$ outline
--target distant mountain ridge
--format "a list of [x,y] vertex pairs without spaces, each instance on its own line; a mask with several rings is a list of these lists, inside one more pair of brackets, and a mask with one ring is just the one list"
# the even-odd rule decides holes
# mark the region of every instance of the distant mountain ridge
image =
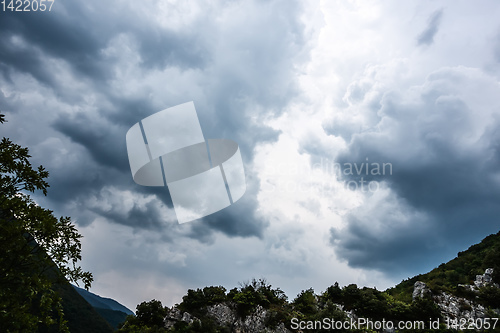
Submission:
[[86,290],[73,285],[74,289],[98,312],[100,316],[104,318],[112,327],[116,329],[120,323],[123,323],[128,315],[134,315],[134,312],[129,309],[115,300],[109,298],[105,298],[95,294]]
[[[56,291],[62,299],[64,318],[68,323],[68,328],[71,333],[109,333],[113,332],[113,329],[109,322],[102,317],[97,310],[84,299],[73,287],[68,281],[64,283],[56,283],[53,285],[54,291]],[[56,327],[51,327],[46,330],[42,329],[39,332],[60,332]]]
[[115,300],[108,298],[102,297],[86,290],[73,285],[73,286],[80,295],[95,308],[100,308],[107,309],[124,312],[128,315],[134,315],[134,312],[129,309]]

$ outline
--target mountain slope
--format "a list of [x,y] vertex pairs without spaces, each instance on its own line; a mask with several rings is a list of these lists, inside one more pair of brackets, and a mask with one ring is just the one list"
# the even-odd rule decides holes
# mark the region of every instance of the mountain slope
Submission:
[[[68,322],[69,331],[72,333],[86,333],[90,332],[95,333],[111,333],[113,330],[111,326],[98,313],[81,295],[77,293],[70,283],[60,283],[58,284],[54,284],[53,289],[59,294],[62,299],[63,310],[64,312],[64,317]],[[51,332],[54,330],[50,329],[47,331]]]
[[114,310],[126,313],[128,315],[132,315],[135,313],[118,302],[110,298],[105,298],[90,292],[86,290],[73,285],[77,292],[89,303],[96,308],[100,308]]
[[109,298],[105,298],[78,287],[77,286],[73,286],[77,293],[81,295],[112,327],[117,328],[118,324],[123,323],[128,315],[135,315],[131,310],[114,300]]
[[434,293],[443,292],[447,292],[454,295],[463,295],[463,289],[458,285],[472,285],[477,276],[483,274],[487,268],[493,268],[493,282],[500,283],[500,232],[485,237],[481,242],[470,247],[465,251],[457,253],[457,257],[425,274],[418,275],[402,282],[396,286],[387,290],[386,292],[400,300],[407,301],[411,301],[415,282],[420,281],[424,282]]

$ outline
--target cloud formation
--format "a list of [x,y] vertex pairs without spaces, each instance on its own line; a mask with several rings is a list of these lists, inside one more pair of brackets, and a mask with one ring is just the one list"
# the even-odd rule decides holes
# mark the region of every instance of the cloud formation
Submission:
[[[73,218],[84,235],[83,265],[95,274],[94,292],[121,300],[131,308],[146,299],[157,298],[170,305],[179,301],[187,289],[219,284],[230,288],[247,279],[264,277],[293,297],[309,285],[319,292],[335,282],[386,288],[409,276],[430,269],[497,229],[498,175],[499,64],[498,21],[500,6],[496,1],[486,1],[482,6],[460,1],[441,8],[432,2],[412,1],[246,1],[142,1],[109,1],[106,5],[94,0],[82,2],[56,2],[51,13],[3,13],[0,22],[0,110],[8,115],[1,134],[29,148],[35,164],[43,164],[50,172],[49,196],[34,198],[42,205]],[[206,138],[229,138],[239,144],[247,178],[247,194],[232,206],[206,218],[182,225],[177,224],[169,193],[164,188],[142,187],[133,182],[127,159],[125,134],[133,124],[157,111],[193,100]],[[378,164],[391,163],[392,173],[378,174],[338,174],[322,167],[322,163]],[[365,191],[347,186],[361,181],[377,183],[378,191]]]
[[[85,212],[101,215],[102,211],[86,208],[87,197],[98,197],[106,203],[113,195],[103,195],[107,188],[130,190],[135,193],[151,193],[164,205],[171,208],[171,201],[164,189],[139,189],[131,183],[124,139],[126,132],[131,125],[148,115],[177,103],[194,100],[207,138],[229,137],[240,144],[245,162],[250,163],[254,147],[258,142],[276,139],[276,132],[251,119],[260,114],[279,113],[296,88],[291,79],[295,55],[303,43],[303,34],[297,14],[301,7],[296,3],[272,2],[267,4],[246,2],[188,6],[193,15],[186,21],[172,27],[168,20],[175,17],[180,5],[164,5],[151,1],[142,15],[136,16],[132,10],[134,2],[114,2],[106,5],[108,10],[96,11],[97,3],[60,3],[52,16],[33,13],[23,16],[8,12],[0,25],[2,49],[0,56],[5,80],[24,73],[56,93],[54,103],[74,105],[72,111],[55,112],[41,105],[36,112],[51,113],[53,118],[48,124],[58,137],[68,138],[76,146],[84,148],[85,156],[75,152],[74,157],[79,160],[72,165],[70,174],[65,173],[66,165],[51,164],[53,186],[50,197],[59,201],[59,210],[70,213],[65,207],[76,205]],[[255,202],[251,199],[207,222],[207,233],[215,230],[234,236],[260,236],[267,223],[254,217]],[[107,220],[140,228],[161,225],[161,217],[156,213],[160,207],[152,203],[144,208],[144,215],[151,215],[146,220],[134,210],[129,215],[106,213]],[[24,104],[7,99],[2,108],[8,112],[24,114]],[[230,222],[235,216],[244,216],[239,223]],[[36,142],[41,132],[26,138]],[[254,196],[259,187],[256,183],[250,186]],[[81,223],[90,223],[91,219],[80,218]],[[155,5],[164,16],[156,16]]]
[[439,29],[441,22],[443,14],[443,10],[441,9],[434,12],[429,18],[428,22],[428,26],[421,32],[417,38],[417,45],[429,45],[434,42],[434,38]]
[[[380,175],[348,174],[343,177],[359,182],[362,176],[366,181],[377,180],[385,186],[382,192],[367,196],[364,205],[347,214],[347,227],[341,231],[331,230],[331,242],[343,256],[355,267],[382,267],[387,270],[401,269],[412,270],[415,266],[424,267],[429,256],[435,256],[437,251],[443,259],[452,254],[454,250],[478,241],[485,235],[495,232],[497,227],[494,222],[500,211],[495,203],[500,199],[498,135],[497,130],[500,103],[496,97],[500,92],[496,79],[476,69],[458,67],[441,69],[429,75],[425,82],[406,91],[391,90],[382,94],[377,108],[370,108],[370,103],[363,99],[357,103],[365,103],[364,112],[373,113],[373,125],[362,132],[353,133],[348,148],[338,156],[339,163],[353,162],[360,164],[367,160],[380,163],[391,163],[394,172]],[[367,88],[366,97],[371,89]]]

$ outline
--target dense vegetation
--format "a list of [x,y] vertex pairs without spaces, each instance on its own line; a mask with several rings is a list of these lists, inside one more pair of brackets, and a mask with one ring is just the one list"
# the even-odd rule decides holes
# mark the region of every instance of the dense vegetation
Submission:
[[[402,301],[411,301],[413,286],[416,281],[424,281],[430,288],[434,292],[444,291],[458,296],[470,298],[476,295],[470,295],[458,284],[472,284],[476,276],[484,273],[486,268],[494,268],[493,276],[493,280],[496,284],[500,282],[500,232],[486,237],[481,243],[471,246],[468,250],[458,253],[457,257],[447,263],[442,264],[428,273],[419,275],[407,280],[403,281],[395,287],[387,290],[387,293]],[[499,298],[498,289],[487,288],[482,291],[483,294],[495,295],[490,297],[486,297],[482,294],[482,299],[487,306],[498,306],[498,302]],[[487,300],[493,297],[493,300]]]
[[[200,320],[189,324],[180,320],[170,330],[164,329],[163,319],[169,310],[162,306],[160,301],[143,302],[137,308],[137,316],[129,316],[119,332],[136,332],[231,333],[231,327],[217,325],[213,318],[207,314],[207,308],[216,304],[224,303],[232,308],[242,318],[252,314],[260,307],[268,311],[265,327],[274,328],[281,324],[293,331],[291,324],[292,317],[305,321],[317,321],[328,317],[338,321],[348,320],[348,313],[353,312],[359,317],[375,320],[408,321],[422,321],[429,322],[429,318],[442,320],[439,308],[431,298],[421,298],[411,300],[415,281],[423,281],[435,292],[444,291],[458,296],[471,298],[490,309],[488,315],[498,317],[491,309],[500,309],[500,289],[493,287],[483,287],[478,294],[467,293],[459,284],[473,284],[476,275],[483,274],[486,268],[494,268],[493,280],[498,284],[500,275],[500,233],[486,237],[480,244],[472,246],[467,250],[459,253],[456,258],[427,273],[404,281],[395,287],[382,292],[372,288],[359,288],[354,283],[340,288],[337,282],[318,295],[312,289],[304,290],[290,302],[287,297],[279,288],[274,288],[263,280],[254,280],[228,292],[223,286],[213,286],[195,290],[188,290],[181,303],[176,306],[178,310],[189,313]],[[424,332],[449,332],[441,325],[439,330],[433,329]],[[345,330],[352,333],[357,330]],[[371,331],[363,329],[363,333]],[[331,331],[343,332],[337,329]]]
[[166,316],[167,310],[159,300],[152,300],[148,302],[143,302],[136,307],[137,311],[135,316],[131,315],[127,316],[125,323],[119,325],[119,332],[141,332],[148,333],[165,332],[163,321],[164,317]]
[[[129,316],[119,332],[175,332],[192,333],[196,332],[213,333],[231,333],[231,327],[218,326],[211,317],[207,316],[207,307],[220,303],[230,304],[242,318],[254,312],[259,306],[269,311],[267,318],[266,327],[274,328],[281,323],[291,330],[291,319],[296,318],[306,321],[322,320],[324,318],[332,318],[339,321],[348,320],[346,313],[340,310],[337,305],[342,305],[344,310],[353,310],[358,316],[378,320],[429,320],[429,318],[440,318],[440,314],[436,305],[430,299],[420,299],[410,303],[399,302],[389,295],[371,288],[359,288],[354,284],[349,285],[342,288],[336,283],[320,295],[316,295],[313,289],[303,290],[293,301],[288,302],[285,294],[278,288],[273,288],[263,280],[254,280],[239,288],[235,288],[226,293],[226,288],[219,286],[206,287],[202,289],[190,290],[177,307],[179,310],[188,312],[201,320],[190,325],[181,321],[168,331],[163,326],[163,320],[168,310],[163,307],[159,301],[143,302],[137,308],[137,316]],[[340,330],[331,330],[337,332]]]

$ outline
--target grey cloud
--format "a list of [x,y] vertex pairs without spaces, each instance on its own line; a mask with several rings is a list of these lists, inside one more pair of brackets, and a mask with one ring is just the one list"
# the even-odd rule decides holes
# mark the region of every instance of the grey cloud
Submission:
[[[193,100],[206,138],[230,138],[240,145],[244,163],[251,166],[254,146],[259,142],[275,140],[279,133],[261,123],[261,117],[279,115],[297,91],[293,78],[297,54],[304,51],[305,38],[299,16],[300,7],[297,2],[274,1],[270,3],[224,3],[222,8],[205,8],[208,15],[201,15],[183,29],[173,30],[163,27],[147,17],[139,15],[115,1],[99,12],[87,3],[59,3],[59,10],[48,15],[7,15],[0,23],[0,70],[4,78],[22,73],[30,74],[43,85],[51,87],[58,100],[75,108],[71,111],[52,114],[51,128],[74,143],[73,160],[65,165],[51,165],[51,188],[49,205],[85,224],[100,216],[116,223],[142,228],[157,228],[163,224],[164,217],[156,211],[157,206],[151,205],[142,210],[133,210],[125,217],[112,210],[107,211],[86,207],[87,198],[98,197],[102,189],[109,186],[122,190],[126,189],[137,195],[154,195],[165,207],[173,207],[167,190],[159,188],[147,188],[134,184],[131,178],[125,147],[125,134],[128,128],[143,118],[164,108]],[[186,236],[210,243],[214,232],[221,232],[231,237],[262,237],[267,224],[262,217],[256,215],[258,184],[248,167],[247,171],[247,193],[244,198],[229,208],[193,224]],[[192,79],[180,83],[170,76],[157,83],[165,87],[163,95],[154,103],[148,95],[131,95],[116,87],[114,82],[119,64],[104,52],[117,37],[125,34],[131,42],[130,49],[141,60],[133,69],[147,77],[148,73],[160,75],[165,68],[174,68],[181,74],[190,72],[197,73]],[[59,73],[66,68],[45,68],[50,57],[68,64],[71,73]],[[213,14],[223,15],[225,6],[233,8],[230,14],[220,18],[223,22],[215,24]],[[11,95],[4,104],[13,109],[22,107],[22,103],[13,100]],[[39,112],[54,112],[41,105]],[[16,44],[13,38],[24,40],[24,44]],[[44,129],[40,127],[38,132],[30,134],[37,137]],[[134,86],[141,86],[141,82],[133,81]],[[92,102],[87,101],[88,95],[94,98]],[[73,79],[81,81],[74,86]]]
[[92,119],[81,113],[72,119],[61,117],[54,123],[54,128],[67,136],[77,143],[85,147],[97,163],[104,166],[112,167],[122,172],[128,172],[128,161],[126,149],[122,139],[125,135],[127,128],[114,126],[103,119]]
[[245,237],[254,236],[259,238],[263,236],[263,232],[268,223],[261,220],[256,216],[254,211],[256,207],[256,203],[254,202],[249,203],[243,198],[232,206],[215,214],[205,217],[204,220],[211,228],[222,232],[231,237]]
[[[416,272],[428,270],[429,260],[427,249],[434,249],[433,257],[439,257],[444,259],[450,254],[448,250],[442,246],[432,246],[438,239],[434,234],[432,229],[421,217],[409,211],[407,207],[398,212],[397,205],[386,205],[382,203],[375,209],[360,209],[350,213],[347,218],[347,226],[345,230],[339,230],[332,228],[330,232],[330,242],[336,249],[337,255],[348,260],[350,266],[374,269],[379,271],[390,272],[395,276],[407,276]],[[413,215],[403,231],[397,226],[401,224],[397,213]],[[400,260],[393,260],[396,252]],[[368,220],[372,227],[367,227]]]
[[[107,70],[100,62],[99,49],[105,45],[105,40],[96,38],[88,33],[92,30],[82,24],[86,17],[85,12],[82,8],[74,8],[82,15],[79,20],[63,15],[40,15],[34,12],[23,13],[24,15],[8,12],[4,14],[0,23],[0,40],[6,42],[16,37],[22,38],[32,52],[40,50],[38,57],[44,54],[65,60],[81,75],[102,79]],[[18,53],[12,46],[7,46],[2,53],[0,60],[4,64],[15,67],[18,71],[31,73],[37,78],[38,68],[30,66],[28,61],[22,61],[22,58],[13,63],[9,60]]]
[[500,31],[495,35],[496,39],[494,42],[494,44],[493,55],[497,63],[500,63]]
[[32,47],[25,47],[17,46],[9,42],[9,39],[13,36],[3,36],[7,34],[2,34],[0,29],[0,54],[0,72],[8,81],[12,82],[11,76],[14,72],[14,69],[28,72],[41,83],[51,86],[55,84],[50,71],[45,68],[39,58],[40,56],[40,52]]
[[102,109],[102,112],[111,123],[124,126],[126,129],[125,134],[128,129],[140,120],[160,110],[156,110],[152,104],[151,101],[144,97],[133,97],[121,95],[111,91],[109,96],[107,96],[111,106]]
[[[0,52],[0,63],[5,71],[15,69],[21,72],[29,73],[42,82],[48,83],[55,88],[63,90],[67,87],[57,86],[52,75],[46,71],[40,59],[46,56],[64,60],[78,76],[90,79],[99,90],[110,90],[105,81],[113,77],[113,59],[108,59],[103,52],[111,39],[119,34],[129,34],[138,44],[143,66],[148,69],[162,69],[167,66],[172,66],[187,69],[199,68],[204,64],[209,53],[205,46],[206,40],[199,35],[188,32],[176,33],[154,25],[152,21],[143,18],[131,17],[130,8],[125,8],[118,2],[112,2],[97,12],[84,3],[64,2],[59,4],[51,15],[40,15],[35,12],[19,14],[8,12],[4,13],[0,25],[0,39],[3,52]],[[23,48],[12,43],[12,38],[23,38]]]
[[[122,212],[114,210],[106,211],[101,209],[99,210],[95,210],[96,213],[118,223],[131,226],[137,228],[160,230],[167,228],[171,229],[176,226],[171,222],[169,223],[165,221],[165,217],[159,210],[155,202],[148,202],[143,209],[134,204],[124,217]],[[173,233],[171,232],[168,236],[168,241],[172,240]]]
[[210,52],[204,45],[206,41],[196,36],[192,36],[185,34],[177,34],[167,31],[145,31],[138,36],[140,47],[140,53],[142,57],[142,65],[150,69],[162,69],[169,65],[178,67],[184,69],[199,69],[204,67],[208,63]]
[[443,13],[443,9],[441,9],[434,12],[429,18],[427,27],[421,32],[417,38],[417,45],[429,45],[434,42],[434,38],[439,29]]
[[347,229],[333,231],[332,244],[340,255],[347,259],[352,266],[374,268],[378,265],[388,271],[398,269],[415,272],[425,264],[429,265],[428,257],[438,254],[442,260],[449,259],[458,251],[498,230],[496,221],[499,214],[500,185],[498,181],[500,136],[497,129],[500,122],[495,113],[495,102],[488,93],[499,89],[492,79],[474,70],[458,68],[441,70],[429,76],[428,81],[407,95],[419,97],[407,101],[401,94],[387,92],[377,113],[382,117],[375,130],[355,134],[347,149],[338,159],[338,163],[366,163],[366,157],[372,164],[392,163],[393,174],[379,175],[344,175],[345,179],[359,182],[362,176],[366,182],[373,180],[385,185],[395,198],[390,206],[374,205],[376,196],[368,196],[364,207],[349,213],[346,218],[349,223]]

